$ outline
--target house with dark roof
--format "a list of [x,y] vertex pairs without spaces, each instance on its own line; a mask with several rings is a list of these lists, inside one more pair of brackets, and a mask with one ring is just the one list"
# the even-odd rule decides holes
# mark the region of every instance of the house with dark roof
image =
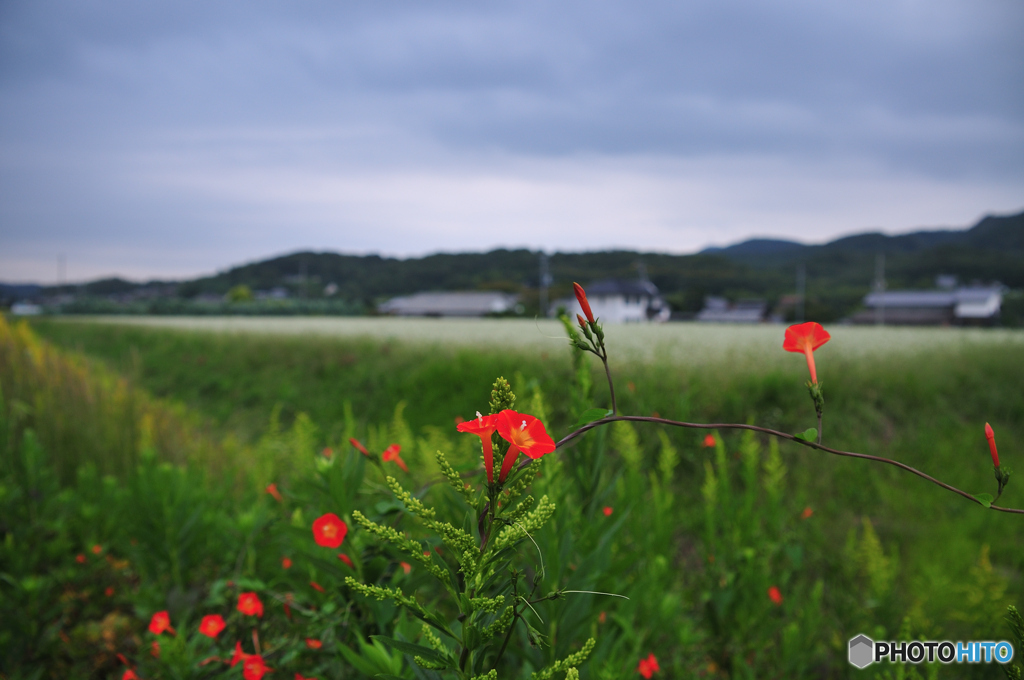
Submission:
[[865,309],[852,316],[850,322],[864,324],[878,323],[893,325],[990,325],[998,320],[1005,288],[999,285],[985,287],[979,286],[940,290],[873,292],[864,298]]
[[[669,320],[670,308],[661,296],[657,286],[645,279],[632,280],[606,279],[592,283],[586,287],[587,298],[593,314],[605,323],[632,323],[663,322]],[[574,296],[557,300],[551,306],[550,316],[554,316],[559,308],[565,308],[570,317],[583,312]]]
[[739,300],[731,304],[725,297],[707,296],[702,310],[696,315],[695,320],[699,322],[728,323],[760,323],[766,320],[768,309],[767,301],[759,299],[749,299]]

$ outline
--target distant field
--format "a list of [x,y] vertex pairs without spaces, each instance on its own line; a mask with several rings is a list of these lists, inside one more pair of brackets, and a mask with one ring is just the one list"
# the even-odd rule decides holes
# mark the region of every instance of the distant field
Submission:
[[[431,344],[516,349],[532,352],[562,351],[566,341],[560,322],[550,320],[478,319],[473,320],[330,317],[242,317],[78,316],[52,319],[60,323],[109,324],[212,332],[263,335],[362,338]],[[674,363],[702,363],[728,359],[754,361],[785,361],[788,357],[779,351],[784,331],[782,324],[749,326],[717,324],[673,323],[644,325],[609,325],[606,330],[609,348],[615,360],[668,361]],[[818,351],[820,359],[827,362],[831,356],[842,359],[935,349],[955,349],[973,346],[1024,346],[1024,330],[1003,329],[917,328],[827,326],[834,340]]]

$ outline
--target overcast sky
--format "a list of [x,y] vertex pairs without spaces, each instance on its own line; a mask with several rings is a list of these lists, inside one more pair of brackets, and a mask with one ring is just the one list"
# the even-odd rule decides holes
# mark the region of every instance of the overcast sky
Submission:
[[500,246],[555,250],[633,249],[688,252],[762,235],[816,242],[867,229],[898,233],[921,227],[966,227],[985,214],[1024,209],[1024,9],[1020,0],[706,0],[626,2],[256,2],[36,0],[0,2],[0,280],[54,282],[64,253],[70,281],[115,274],[132,278],[185,277],[303,248],[407,256],[443,251],[478,251]]

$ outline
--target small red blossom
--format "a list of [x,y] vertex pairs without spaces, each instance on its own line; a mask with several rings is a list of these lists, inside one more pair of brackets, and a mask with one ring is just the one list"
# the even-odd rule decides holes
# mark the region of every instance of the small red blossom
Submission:
[[603,512],[606,517],[612,515],[613,513],[613,508],[610,506],[606,506],[603,508]]
[[305,640],[306,646],[310,649],[314,650],[322,648],[322,643],[319,639],[306,638]]
[[102,551],[102,546],[98,544],[97,544],[92,547],[92,552],[97,555],[101,553]]
[[783,601],[783,597],[780,591],[777,587],[773,585],[768,590],[768,595],[771,601],[777,606],[781,606]]
[[349,442],[355,449],[361,453],[366,456],[370,456],[369,452],[363,444],[354,438],[350,438]]
[[404,472],[408,473],[408,468],[405,462],[401,458],[399,454],[401,449],[400,445],[396,443],[392,443],[382,454],[382,460],[386,462],[395,462]]
[[574,281],[573,285],[576,298],[582,310],[590,322],[594,322],[595,320],[585,292],[582,286]]
[[351,569],[354,569],[354,564],[350,557],[343,553],[339,553],[337,557]]
[[244,661],[249,655],[243,652],[240,641],[236,641],[236,645],[234,650],[234,654],[232,658],[229,663],[232,668],[239,663]]
[[309,581],[311,587],[312,587],[319,592],[325,592],[325,590],[321,585],[314,581]]
[[149,631],[155,635],[159,635],[166,631],[176,635],[175,629],[171,627],[169,615],[167,611],[161,611],[154,613],[149,624]]
[[121,680],[140,680],[138,675],[130,668],[125,670],[124,674],[122,676]]
[[599,613],[598,621],[600,624],[604,624],[606,622],[607,618],[606,612],[603,611]]
[[783,345],[785,351],[805,354],[812,383],[818,383],[813,352],[818,348],[830,340],[831,336],[821,325],[815,322],[809,322],[791,326],[786,329]]
[[244,615],[262,617],[264,612],[263,604],[255,592],[244,592],[239,595],[239,599],[237,605],[237,610]]
[[547,433],[543,423],[533,416],[516,412],[507,408],[496,415],[497,433],[511,445],[504,459],[499,477],[499,483],[503,482],[511,471],[520,451],[533,459],[537,459],[555,450],[555,443]]
[[348,530],[347,524],[334,513],[327,513],[314,521],[312,527],[315,542],[321,546],[331,548],[338,548],[343,542]]
[[282,568],[286,569],[290,569],[293,563],[291,559],[287,557],[283,557],[282,560],[281,565],[282,563]]
[[86,558],[85,554],[79,554],[77,555],[76,555],[75,559],[78,563],[83,564],[85,563],[87,558]]
[[708,448],[714,448],[716,445],[716,437],[712,434],[706,434],[703,440],[703,447]]
[[812,516],[814,512],[812,508],[808,506],[803,510],[801,514],[801,518],[806,520]]
[[270,483],[266,488],[266,493],[270,494],[275,500],[279,502],[283,502],[283,498],[277,488],[275,483]]
[[990,424],[986,422],[985,427],[985,436],[988,442],[993,463],[996,468],[1000,467],[1000,463],[996,445],[994,431]]
[[112,587],[107,587],[104,592],[105,596],[107,597],[111,597],[115,594],[115,589],[111,586]]
[[158,641],[153,641],[151,645],[151,649],[150,651],[151,655],[155,658],[159,658],[161,653],[161,649]]
[[408,563],[404,562],[400,562],[400,565],[406,575],[410,574],[411,572],[411,565]]
[[117,659],[126,666],[130,666],[130,664],[127,659],[123,654],[117,652],[116,657]]
[[261,680],[265,674],[272,670],[265,665],[264,661],[260,655],[248,655],[243,662],[243,676],[244,680]]
[[581,328],[586,327],[586,322],[583,317],[579,314],[576,315],[578,323],[578,324]]
[[656,658],[652,652],[648,657],[640,660],[638,666],[637,671],[645,680],[649,680],[655,672],[660,672],[660,667]]
[[216,615],[205,615],[201,621],[199,628],[199,633],[213,639],[217,637],[225,628],[225,623],[223,617],[215,614]]
[[497,430],[496,415],[483,416],[477,411],[477,417],[472,420],[460,422],[457,426],[457,431],[466,433],[477,434],[481,440],[485,466],[488,482],[493,484],[493,455],[492,434]]
[[325,458],[329,459],[333,457],[333,449],[330,447],[326,447],[322,449],[321,453]]

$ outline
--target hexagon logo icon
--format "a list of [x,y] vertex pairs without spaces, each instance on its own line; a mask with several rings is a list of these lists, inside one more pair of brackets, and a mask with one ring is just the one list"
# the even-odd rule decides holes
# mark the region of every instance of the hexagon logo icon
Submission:
[[874,644],[872,640],[864,635],[860,634],[849,641],[849,647],[848,658],[850,663],[859,669],[863,669],[873,662],[873,648]]

